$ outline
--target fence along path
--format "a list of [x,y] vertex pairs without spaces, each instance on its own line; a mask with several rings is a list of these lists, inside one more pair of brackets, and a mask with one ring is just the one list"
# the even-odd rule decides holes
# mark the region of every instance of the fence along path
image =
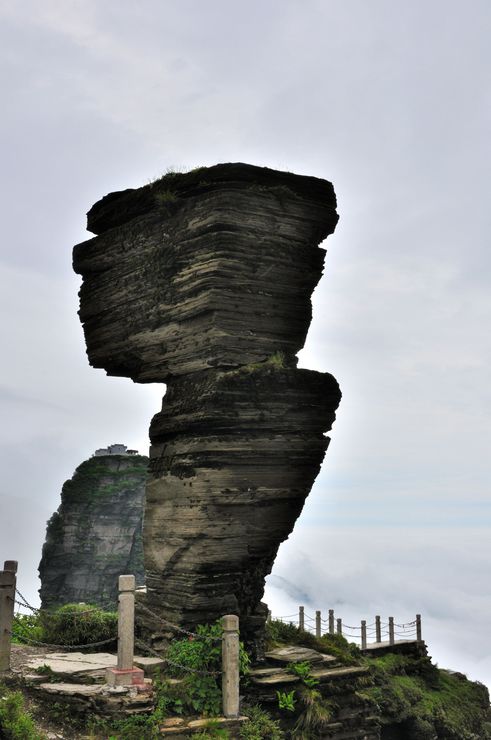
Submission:
[[334,609],[328,609],[328,618],[323,620],[321,610],[315,611],[315,617],[306,613],[304,606],[299,606],[298,611],[294,614],[275,616],[269,615],[269,619],[274,619],[296,626],[301,630],[310,632],[321,638],[324,633],[341,635],[352,642],[359,642],[362,649],[366,649],[382,644],[392,645],[398,642],[415,641],[422,641],[422,628],[421,615],[417,614],[414,620],[403,623],[396,623],[391,615],[385,622],[378,614],[371,623],[361,619],[360,626],[350,625],[343,622],[342,618],[335,617]]
[[[17,631],[16,638],[27,644],[57,650],[71,651],[104,646],[118,642],[118,656],[116,668],[106,670],[113,675],[108,680],[120,685],[128,685],[134,681],[133,674],[140,673],[143,682],[143,674],[140,669],[133,668],[134,644],[169,665],[179,670],[204,676],[222,677],[222,697],[223,715],[227,718],[239,718],[239,618],[234,615],[225,615],[222,619],[222,636],[214,637],[187,630],[166,620],[141,603],[135,601],[135,578],[131,575],[119,576],[118,621],[118,632],[106,639],[94,642],[79,644],[55,644],[32,639]],[[176,639],[186,638],[222,644],[222,669],[218,671],[207,671],[192,668],[168,659],[165,654],[159,653],[141,639],[135,639],[134,632],[135,610],[146,613],[176,634]],[[16,587],[17,562],[5,561],[4,570],[0,572],[0,671],[7,671],[10,667],[10,650],[13,626],[15,619],[22,615],[29,614],[42,616],[44,620],[56,617],[56,611],[33,607]],[[104,607],[89,607],[85,610],[64,610],[62,618],[77,619]],[[108,608],[114,612],[114,607],[111,603]]]

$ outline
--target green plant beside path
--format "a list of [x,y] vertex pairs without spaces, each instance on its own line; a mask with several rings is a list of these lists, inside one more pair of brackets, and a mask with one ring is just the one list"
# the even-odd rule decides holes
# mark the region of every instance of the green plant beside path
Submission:
[[44,740],[44,736],[37,730],[33,718],[26,709],[23,696],[20,691],[11,691],[0,684],[0,738],[5,738],[5,740]]

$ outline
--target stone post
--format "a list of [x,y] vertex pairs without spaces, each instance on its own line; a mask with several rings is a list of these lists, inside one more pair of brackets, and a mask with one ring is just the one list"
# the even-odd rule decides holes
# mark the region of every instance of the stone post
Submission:
[[304,606],[299,606],[299,629],[303,631],[304,631],[305,626],[304,617]]
[[342,620],[343,619],[339,618],[336,620],[337,624],[337,634],[342,635]]
[[5,561],[4,566],[4,570],[0,572],[0,672],[10,670],[10,662],[11,640],[14,611],[15,601],[16,583],[17,561]]
[[120,575],[118,583],[119,587],[118,610],[118,647],[117,668],[106,668],[106,680],[108,684],[115,686],[123,686],[144,684],[144,675],[142,670],[133,666],[134,654],[134,623],[135,601],[135,575]]
[[417,613],[416,618],[416,638],[418,641],[422,641],[422,632],[421,615]]
[[335,632],[334,611],[333,609],[329,609],[329,634],[334,634]]
[[225,615],[222,619],[223,636],[222,637],[222,692],[223,714],[225,718],[235,718],[239,716],[239,618],[235,615]]
[[119,670],[125,670],[133,668],[134,648],[134,626],[135,592],[136,584],[134,575],[119,575],[118,623],[118,662],[117,666]]
[[380,643],[382,641],[381,636],[381,619],[379,615],[378,614],[375,618],[376,639],[376,643]]
[[367,635],[366,620],[362,620],[361,623],[361,649],[364,650],[367,648]]
[[267,620],[266,620],[268,624],[270,624],[272,619],[272,614],[271,610],[268,610],[267,615]]
[[316,613],[316,638],[320,638],[322,634],[321,629],[321,611],[317,610]]
[[389,617],[389,641],[390,645],[393,645],[395,641],[394,634],[394,619],[393,617]]

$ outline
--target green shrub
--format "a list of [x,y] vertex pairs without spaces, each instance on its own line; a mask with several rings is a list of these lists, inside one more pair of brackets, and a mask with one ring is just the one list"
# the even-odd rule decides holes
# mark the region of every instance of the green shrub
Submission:
[[43,630],[41,625],[39,616],[34,614],[20,614],[14,616],[12,627],[12,642],[18,644],[29,644],[29,640],[38,642],[43,641]]
[[26,711],[22,694],[18,691],[10,691],[0,685],[0,737],[6,740],[43,740],[43,736],[37,730],[31,715]]
[[[87,645],[89,650],[90,644],[114,638],[114,644],[108,643],[104,649],[109,649],[116,646],[117,640],[117,624],[118,620],[117,613],[104,611],[97,607],[85,604],[66,604],[51,612],[44,611],[40,613],[40,623],[42,630],[42,641],[50,644],[67,646],[76,645]],[[94,646],[95,651],[100,650],[100,647]]]
[[[180,686],[180,694],[183,702],[184,710],[209,716],[217,716],[221,710],[221,694],[220,677],[222,654],[222,647],[221,643],[222,629],[220,622],[210,625],[199,625],[196,630],[196,634],[200,637],[176,640],[171,643],[165,656],[168,661],[165,672],[182,679]],[[240,642],[239,665],[241,675],[245,675],[248,671],[250,660],[242,643]]]

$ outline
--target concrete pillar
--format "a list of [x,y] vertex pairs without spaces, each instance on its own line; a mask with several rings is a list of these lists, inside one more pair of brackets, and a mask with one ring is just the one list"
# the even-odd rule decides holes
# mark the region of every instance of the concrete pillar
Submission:
[[337,624],[337,634],[342,635],[342,619],[339,618],[336,620]]
[[16,583],[17,561],[5,561],[4,566],[4,570],[0,572],[0,672],[10,670],[11,639],[15,602]]
[[316,613],[316,637],[319,638],[322,636],[321,625],[321,611],[317,610]]
[[379,615],[378,614],[375,618],[376,639],[376,643],[380,643],[382,641],[381,638],[381,619]]
[[304,631],[305,627],[304,616],[304,606],[299,606],[299,629],[303,631]]
[[422,632],[421,615],[417,613],[416,618],[416,638],[418,641],[422,641]]
[[117,666],[119,670],[133,669],[134,647],[134,626],[135,592],[136,584],[134,575],[120,575],[119,580],[118,621],[118,661]]
[[142,670],[133,666],[134,654],[134,623],[135,601],[135,575],[120,575],[118,582],[119,589],[118,608],[118,647],[117,668],[106,668],[106,680],[109,685],[117,686],[144,685],[144,675]]
[[223,714],[225,718],[234,718],[239,716],[239,618],[235,615],[225,615],[222,619],[223,636],[222,637],[222,692]]
[[329,625],[329,634],[334,634],[335,632],[334,611],[333,609],[329,609],[329,615],[328,619]]
[[361,623],[361,649],[363,650],[367,648],[367,635],[366,620],[362,620]]
[[389,617],[389,641],[390,645],[393,645],[395,641],[394,632],[394,619],[393,617]]

